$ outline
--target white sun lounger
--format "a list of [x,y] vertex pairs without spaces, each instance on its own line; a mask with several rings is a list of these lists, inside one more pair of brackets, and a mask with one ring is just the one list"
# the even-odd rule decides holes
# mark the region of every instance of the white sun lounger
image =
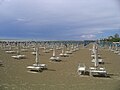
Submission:
[[116,54],[120,53],[120,51],[114,51],[115,55]]
[[[90,56],[93,58],[96,56],[94,54]],[[98,59],[99,58],[102,56],[98,55]]]
[[37,66],[27,66],[27,69],[34,70],[34,71],[38,71],[38,72],[42,70],[41,67]]
[[6,53],[11,54],[15,53],[17,51],[5,51]]
[[89,74],[90,72],[90,76],[105,76],[106,78],[107,72],[105,69],[106,68],[100,68],[98,69],[94,67],[90,67]]
[[17,56],[12,56],[13,58],[18,59],[22,59],[26,57],[25,55],[15,55]]
[[66,51],[66,54],[72,54],[72,51]]
[[66,57],[70,56],[66,53],[65,53],[58,54],[62,57]]
[[[104,59],[98,59],[98,63],[104,63],[103,60]],[[95,63],[95,59],[91,59],[93,60],[90,62]]]
[[47,69],[47,65],[45,64],[33,64],[33,66],[38,66],[42,68],[40,69]]
[[50,60],[55,61],[61,61],[59,57],[55,57],[53,55],[50,59]]
[[79,75],[85,75],[86,70],[86,66],[83,64],[79,64],[78,69],[77,71]]

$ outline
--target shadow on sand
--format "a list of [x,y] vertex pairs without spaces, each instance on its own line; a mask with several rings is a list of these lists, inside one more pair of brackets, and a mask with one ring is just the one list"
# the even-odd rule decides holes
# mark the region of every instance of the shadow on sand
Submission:
[[51,69],[45,69],[48,71],[55,71],[57,70]]

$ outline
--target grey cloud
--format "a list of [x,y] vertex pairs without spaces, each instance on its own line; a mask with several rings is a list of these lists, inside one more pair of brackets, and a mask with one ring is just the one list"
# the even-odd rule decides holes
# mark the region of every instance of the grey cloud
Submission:
[[[18,22],[23,23],[29,28],[29,27],[38,28],[37,30],[42,31],[41,28],[43,29],[43,28],[47,27],[49,28],[43,30],[48,30],[58,29],[59,27],[63,27],[61,31],[66,32],[63,37],[67,37],[73,36],[74,38],[78,38],[74,36],[77,36],[83,38],[92,37],[90,38],[95,38],[96,33],[97,34],[104,33],[104,31],[109,31],[112,29],[116,29],[120,27],[120,20],[119,22],[120,16],[119,8],[117,5],[116,0],[11,0],[9,4],[5,2],[3,6],[0,6],[0,18],[6,18],[11,20],[11,22],[15,20]],[[56,30],[56,31],[54,30],[54,32],[59,32]],[[34,31],[36,29],[33,29],[33,33]]]

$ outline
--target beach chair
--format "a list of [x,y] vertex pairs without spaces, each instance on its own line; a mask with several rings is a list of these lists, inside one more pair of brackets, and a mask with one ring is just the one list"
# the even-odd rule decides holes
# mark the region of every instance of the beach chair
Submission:
[[5,51],[6,53],[11,54],[15,54],[16,52],[17,51],[8,50],[10,51]]
[[35,53],[36,57],[35,61],[36,63],[32,65],[28,66],[27,65],[27,69],[31,70],[32,71],[39,71],[37,72],[47,69],[47,65],[45,64],[39,64],[39,48],[36,48],[36,52]]
[[78,70],[77,71],[79,75],[85,75],[86,71],[86,66],[83,64],[79,64],[78,66]]
[[10,56],[13,57],[15,59],[23,59],[27,57],[24,55],[17,55],[15,56]]
[[106,77],[107,75],[107,71],[105,70],[106,69],[101,67],[101,68],[96,67],[98,68],[94,67],[90,67],[89,70],[89,75],[92,76],[102,77]]

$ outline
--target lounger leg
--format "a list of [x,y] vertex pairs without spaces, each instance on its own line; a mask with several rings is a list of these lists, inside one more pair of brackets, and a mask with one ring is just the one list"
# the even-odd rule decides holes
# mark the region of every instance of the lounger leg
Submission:
[[91,70],[89,73],[90,76],[93,76]]

